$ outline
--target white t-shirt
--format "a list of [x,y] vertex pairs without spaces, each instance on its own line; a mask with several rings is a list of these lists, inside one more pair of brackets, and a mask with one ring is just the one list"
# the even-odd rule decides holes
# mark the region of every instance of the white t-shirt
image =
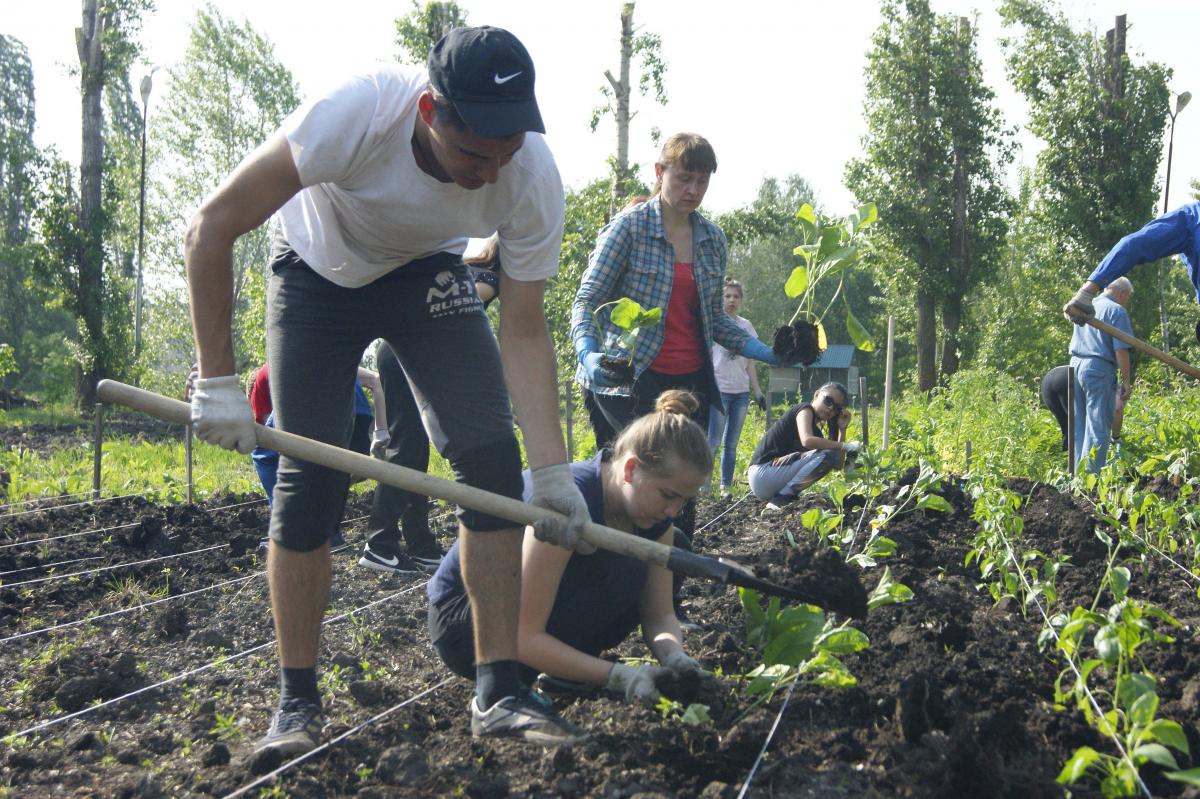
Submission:
[[552,154],[540,133],[526,133],[523,146],[499,172],[498,182],[473,190],[437,180],[418,168],[411,147],[419,94],[429,85],[424,69],[386,69],[350,80],[328,95],[303,104],[282,124],[303,188],[277,212],[282,232],[289,245],[319,274],[342,287],[358,288],[413,260],[440,252],[463,253],[470,237],[483,238],[499,232],[499,254],[504,272],[516,280],[536,281],[557,273],[563,228],[564,192]]
[[[715,378],[719,391],[728,394],[744,393],[750,390],[750,381],[747,369],[748,359],[729,350],[719,344],[714,343],[712,347],[712,353]],[[749,321],[743,317],[739,317],[735,322],[753,337],[757,337],[755,329]]]

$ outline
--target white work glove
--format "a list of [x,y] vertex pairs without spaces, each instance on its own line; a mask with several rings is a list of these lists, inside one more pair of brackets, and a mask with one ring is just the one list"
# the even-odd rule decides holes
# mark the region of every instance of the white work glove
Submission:
[[842,444],[842,449],[847,453],[855,453],[859,451],[861,447],[861,442],[857,441],[844,441]]
[[667,655],[661,662],[662,666],[680,677],[691,674],[704,675],[706,673],[700,663],[681,650],[677,650]]
[[532,486],[531,504],[565,515],[567,520],[553,519],[541,520],[533,525],[535,537],[542,541],[560,546],[586,555],[594,553],[596,548],[581,537],[583,526],[591,519],[586,503],[575,482],[569,464],[557,464],[534,469],[531,474]]
[[372,443],[370,449],[371,456],[378,459],[386,460],[386,450],[391,441],[388,429],[377,429],[373,431]]
[[186,380],[183,397],[184,401],[190,402],[193,393],[195,389],[195,384],[199,377],[198,366],[193,365]]
[[1098,295],[1085,286],[1080,288],[1069,302],[1063,307],[1063,315],[1077,325],[1084,325],[1086,319],[1096,316],[1092,300]]
[[665,671],[662,667],[650,665],[629,665],[615,662],[610,672],[606,684],[607,689],[623,696],[628,703],[637,702],[647,706],[654,706],[662,696],[655,685],[657,677]]
[[235,449],[243,454],[249,454],[256,445],[254,415],[247,398],[242,392],[236,374],[218,377],[196,379],[191,399],[191,418],[197,437],[204,441],[229,449]]

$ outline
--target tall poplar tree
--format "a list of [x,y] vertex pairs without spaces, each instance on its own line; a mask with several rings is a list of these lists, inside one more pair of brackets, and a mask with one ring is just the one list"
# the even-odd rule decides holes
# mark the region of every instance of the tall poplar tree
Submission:
[[946,378],[958,369],[960,352],[971,344],[962,337],[964,301],[995,266],[1004,240],[1009,199],[1002,185],[1002,170],[1011,160],[1011,135],[1004,127],[991,90],[983,81],[974,30],[967,19],[934,14],[926,0],[887,0],[881,10],[883,21],[874,36],[867,67],[865,156],[847,165],[847,184],[861,202],[875,201],[880,211],[875,233],[887,254],[878,280],[897,302],[915,306],[917,385],[924,392],[938,381],[937,349],[942,348],[940,374]]

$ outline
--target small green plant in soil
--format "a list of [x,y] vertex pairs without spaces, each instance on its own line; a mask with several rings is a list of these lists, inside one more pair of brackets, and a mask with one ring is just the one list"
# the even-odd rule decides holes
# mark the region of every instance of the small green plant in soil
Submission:
[[601,359],[601,366],[626,382],[633,381],[632,359],[637,339],[642,330],[657,325],[661,322],[663,312],[661,308],[644,309],[640,304],[628,297],[623,297],[600,306],[593,311],[593,316],[599,323],[600,313],[607,308],[610,322],[623,331],[616,342],[617,352],[604,354]]
[[[795,215],[804,240],[793,251],[804,261],[792,270],[783,288],[787,296],[798,301],[797,309],[787,325],[776,330],[773,350],[782,363],[810,365],[819,358],[826,345],[822,319],[840,296],[845,307],[847,329],[855,346],[866,353],[874,350],[874,341],[854,315],[843,292],[844,272],[856,263],[863,245],[863,231],[878,219],[875,203],[866,203],[840,221],[818,217],[811,204],[805,202]],[[818,313],[815,307],[818,285],[838,278],[837,287],[825,308]]]
[[669,720],[676,720],[681,723],[690,726],[698,726],[711,722],[710,709],[708,705],[700,703],[691,703],[685,706],[680,702],[665,697],[661,697],[655,707],[663,718]]

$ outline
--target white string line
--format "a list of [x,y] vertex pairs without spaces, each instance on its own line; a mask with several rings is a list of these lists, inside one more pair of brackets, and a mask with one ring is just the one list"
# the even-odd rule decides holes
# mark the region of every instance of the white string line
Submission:
[[451,675],[432,686],[386,710],[381,712],[323,744],[290,760],[283,765],[226,795],[222,799],[235,799],[255,787],[278,776],[312,757],[318,754],[400,709],[430,694],[454,680]]
[[[108,527],[91,529],[52,537],[16,542],[0,545],[0,549],[5,549],[23,546],[27,546],[86,535],[94,533],[108,532],[113,530],[129,528],[141,524],[141,521]],[[222,510],[227,510],[249,505],[260,504],[266,501],[265,498],[206,509],[200,509],[209,514]],[[51,508],[50,510],[57,510],[57,508]]]
[[738,795],[737,799],[743,799],[760,765],[764,758],[775,733],[780,724],[800,675],[799,669],[790,684],[781,707],[761,749],[744,782]]
[[164,560],[168,560],[211,551],[217,549],[230,547],[228,543],[224,543],[186,552],[163,556],[131,562],[112,565],[100,568],[11,583],[4,583],[0,580],[0,587],[9,588],[85,576],[113,570],[131,567]]
[[38,508],[0,515],[0,520],[36,513],[102,503],[122,499],[145,496],[145,493],[131,493],[124,495],[88,500],[60,505],[55,505],[45,508]]
[[[21,731],[4,735],[0,740],[18,738],[77,717],[84,715],[124,700],[179,681],[247,656],[274,644],[276,639],[272,638],[263,643],[241,652],[219,658],[198,668],[141,688],[120,696],[71,713],[52,718]],[[424,586],[428,580],[372,602],[353,610],[322,620],[321,627],[344,619],[377,605],[390,601]]]
[[[161,603],[213,590],[228,585],[248,580],[267,573],[263,570],[247,576],[217,583],[206,587],[166,597],[144,604],[78,620],[58,624],[48,627],[17,634],[4,638],[0,638],[0,643],[32,636],[48,633],[55,630],[95,621],[149,607]],[[355,546],[348,543],[331,550],[331,554],[339,553]],[[342,526],[368,517],[364,516],[342,521]]]
[[[1132,538],[1155,552],[1172,564],[1186,575],[1191,580],[1200,585],[1200,577],[1197,577],[1192,571],[1175,560],[1154,544],[1150,542],[1148,538],[1142,538],[1134,528],[1127,526],[1123,528],[1128,530]],[[1094,510],[1097,510],[1097,503],[1087,496],[1083,497]],[[1120,528],[1118,528],[1118,539],[1120,536]],[[1147,529],[1147,536],[1150,534]]]
[[708,528],[710,526],[725,515],[729,513],[742,503],[748,499],[751,495],[749,493],[744,495],[729,507],[694,532],[697,534]]
[[[85,491],[67,493],[56,495],[45,495],[41,496],[4,504],[0,504],[0,509],[15,507],[22,505],[27,505],[42,502],[49,502],[83,496],[92,493],[91,490]],[[104,498],[97,501],[106,501],[112,498]]]
[[40,569],[48,569],[71,564],[101,559],[105,556],[90,556],[51,563],[43,563],[11,570],[0,572],[0,577],[25,571]]
[[[1011,545],[1001,529],[997,525],[996,533],[1004,544],[1010,560],[1016,569],[1026,590],[1041,614],[1047,629],[1049,629],[1056,642],[1056,649],[1060,639],[1058,632],[1053,626],[1039,598],[1034,592]],[[1082,685],[1085,694],[1098,718],[1104,718],[1104,712],[1095,698],[1077,666],[1072,655],[1064,650],[1059,650],[1074,674],[1078,684]],[[1109,731],[1109,736],[1124,760],[1131,770],[1138,785],[1146,799],[1152,799],[1152,795],[1142,779],[1136,767],[1119,739],[1113,732]]]

